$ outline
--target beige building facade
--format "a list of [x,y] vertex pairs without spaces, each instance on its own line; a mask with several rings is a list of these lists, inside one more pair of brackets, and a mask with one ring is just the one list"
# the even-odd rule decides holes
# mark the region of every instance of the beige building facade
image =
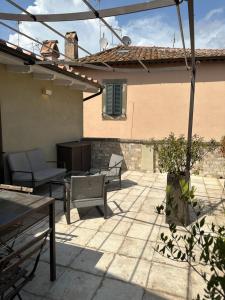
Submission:
[[[94,76],[100,81],[107,79],[121,78],[127,80],[127,100],[126,118],[121,120],[115,119],[105,119],[102,115],[102,95],[92,99],[84,103],[84,137],[95,137],[131,139],[161,139],[166,136],[171,132],[178,134],[187,134],[189,102],[190,86],[190,74],[186,71],[170,71],[154,73],[136,72],[138,73],[115,73],[94,71],[89,71],[87,75]],[[216,62],[212,63],[202,63],[197,67],[196,93],[193,132],[203,137],[207,140],[214,138],[218,140],[225,134],[225,64]]]
[[[56,143],[79,140],[83,137],[83,90],[87,89],[97,92],[100,85],[94,81],[78,75],[63,67],[53,66],[48,67],[32,64],[28,66],[27,61],[33,60],[33,64],[38,59],[30,53],[25,53],[20,49],[16,49],[5,44],[0,44],[0,83],[1,89],[0,98],[1,120],[1,153],[14,152],[27,150],[35,148],[41,148],[44,152],[47,161],[56,164]],[[40,62],[41,57],[38,58]]]
[[[104,114],[104,94],[90,100],[84,103],[84,137],[111,138],[115,138],[135,140],[148,140],[153,138],[159,140],[173,132],[178,135],[187,133],[190,92],[190,73],[184,67],[182,71],[180,67],[184,66],[184,62],[181,58],[183,53],[176,60],[172,57],[177,55],[179,49],[167,49],[158,48],[157,57],[168,55],[172,56],[165,61],[161,61],[156,64],[156,58],[152,64],[148,60],[149,74],[136,64],[136,72],[126,59],[130,59],[131,53],[129,57],[120,57],[115,48],[82,60],[96,65],[103,57],[107,63],[116,68],[121,67],[126,68],[127,72],[114,72],[98,70],[85,69],[85,73],[89,76],[94,77],[104,84],[106,80],[116,80],[121,79],[126,81],[126,86],[125,113],[122,118],[106,118]],[[207,55],[207,58],[201,57],[197,66],[196,88],[193,133],[197,134],[203,137],[207,140],[214,138],[219,141],[225,133],[225,68],[224,51],[206,51],[200,50],[196,52],[200,56]],[[149,47],[142,47],[146,51],[150,51],[154,52],[155,50]],[[135,51],[140,51],[141,47],[133,47]],[[160,70],[159,67],[168,68],[167,70]],[[145,56],[154,56],[146,52]],[[217,58],[215,55],[221,55]]]
[[[2,142],[3,152],[21,151],[39,147],[43,149],[46,155],[48,161],[56,161],[56,152],[55,147],[56,143],[79,139],[83,136],[83,96],[81,91],[71,90],[66,87],[55,86],[52,81],[34,80],[30,74],[17,74],[7,72],[6,67],[1,64],[0,69],[1,95],[0,93],[2,129]],[[41,94],[43,89],[51,90],[52,94],[51,96]]]

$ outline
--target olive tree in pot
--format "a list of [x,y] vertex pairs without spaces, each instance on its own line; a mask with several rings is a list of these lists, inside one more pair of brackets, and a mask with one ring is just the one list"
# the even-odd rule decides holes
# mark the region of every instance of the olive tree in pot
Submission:
[[[189,212],[189,206],[187,201],[182,200],[181,194],[182,194],[181,186],[181,182],[190,182],[189,174],[186,173],[187,142],[187,141],[183,135],[176,137],[174,133],[171,133],[167,138],[163,139],[162,143],[158,147],[158,160],[159,168],[160,172],[167,172],[166,206],[166,219],[167,223],[175,223],[178,225],[188,225],[190,221]],[[201,161],[206,154],[207,153],[215,150],[216,146],[216,142],[212,140],[207,144],[203,142],[203,138],[196,135],[194,135],[192,139],[191,158],[191,170],[195,165],[196,163]]]

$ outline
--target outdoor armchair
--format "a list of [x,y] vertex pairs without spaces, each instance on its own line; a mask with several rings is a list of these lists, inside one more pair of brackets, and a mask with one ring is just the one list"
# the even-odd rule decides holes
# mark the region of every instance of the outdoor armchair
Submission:
[[70,223],[70,202],[72,202],[75,208],[81,208],[97,206],[104,206],[104,218],[107,218],[107,193],[105,185],[105,175],[94,175],[92,176],[72,176],[70,184],[66,183],[66,199],[67,223]]
[[120,188],[121,188],[121,172],[122,168],[123,156],[115,154],[112,154],[110,159],[109,164],[107,169],[92,169],[90,170],[90,174],[100,174],[105,175],[106,181],[107,182],[109,182],[115,179],[118,179]]
[[[20,299],[22,299],[19,293],[24,286],[30,281],[34,278],[40,257],[42,251],[47,237],[49,233],[49,230],[34,238],[30,241],[16,250],[9,247],[1,247],[0,250],[0,300],[9,300],[14,299],[15,295]],[[29,272],[25,266],[27,260],[34,256],[35,254],[36,256],[35,260],[29,260],[33,262],[33,266]]]

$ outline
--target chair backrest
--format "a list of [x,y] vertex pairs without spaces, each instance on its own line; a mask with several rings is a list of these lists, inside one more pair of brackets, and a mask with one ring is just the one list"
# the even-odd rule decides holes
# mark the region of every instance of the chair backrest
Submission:
[[75,200],[87,199],[94,198],[100,198],[104,197],[104,190],[105,176],[103,175],[96,175],[92,176],[72,176],[71,179],[71,187],[70,196],[72,201]]
[[31,167],[29,163],[28,159],[25,152],[18,152],[14,153],[9,153],[7,157],[8,159],[9,166],[11,171],[22,171],[31,172]]
[[121,169],[123,160],[123,156],[115,154],[112,154],[110,159],[109,166],[110,171],[110,175],[119,175],[119,173]]
[[44,155],[42,150],[38,148],[37,149],[33,149],[25,152],[28,158],[32,171],[37,171],[42,170],[47,168],[47,163],[46,163]]

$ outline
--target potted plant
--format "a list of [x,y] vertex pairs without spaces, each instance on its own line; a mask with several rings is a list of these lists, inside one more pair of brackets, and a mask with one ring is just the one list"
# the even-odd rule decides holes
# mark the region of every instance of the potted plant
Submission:
[[[176,225],[177,224],[182,225],[186,225],[190,222],[188,204],[187,202],[182,200],[181,193],[181,182],[189,182],[189,174],[186,174],[187,141],[183,135],[176,137],[174,133],[171,133],[168,137],[163,140],[161,144],[158,148],[158,158],[159,168],[160,172],[167,172],[166,206],[166,221],[169,223],[174,223],[176,219]],[[216,147],[216,143],[213,139],[207,144],[204,143],[202,138],[196,135],[194,135],[192,139],[191,156],[191,162],[190,167],[193,168],[197,162],[201,161],[206,154],[210,151],[214,151]],[[179,219],[179,224],[177,221]]]
[[[176,224],[169,224],[169,232],[161,232],[160,237],[161,242],[157,245],[155,250],[160,254],[173,261],[187,263],[192,270],[204,280],[205,286],[200,297],[198,293],[197,300],[204,299],[225,300],[225,226],[221,225],[217,225],[207,220],[207,216],[202,216],[201,206],[198,205],[195,198],[194,189],[189,187],[187,183],[182,184],[182,199],[185,199],[190,205],[196,215],[196,220],[188,227],[184,226],[182,231],[177,230]],[[158,210],[158,214],[163,211]]]

